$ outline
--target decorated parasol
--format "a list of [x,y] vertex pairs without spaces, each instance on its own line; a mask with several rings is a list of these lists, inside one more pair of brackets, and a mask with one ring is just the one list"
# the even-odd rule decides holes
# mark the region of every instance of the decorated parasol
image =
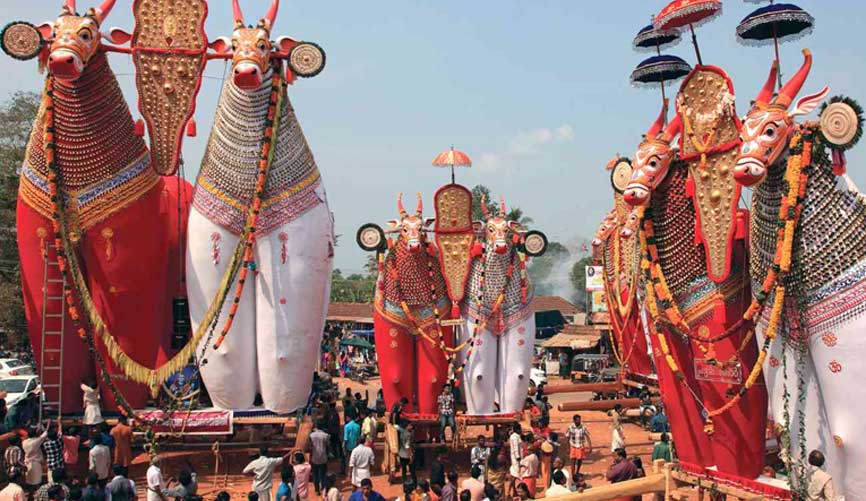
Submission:
[[[810,33],[814,25],[814,18],[802,8],[792,4],[773,4],[771,0],[770,5],[759,8],[745,17],[736,28],[737,40],[747,45],[758,45],[769,44],[771,40],[774,46],[776,63],[780,62],[778,43],[802,37]],[[781,72],[779,72],[779,84],[781,87]]]
[[472,162],[468,155],[462,151],[456,150],[453,146],[449,149],[442,152],[435,157],[432,163],[433,166],[446,167],[451,167],[451,178],[453,184],[455,181],[454,166],[471,166]]
[[685,76],[691,71],[691,67],[686,61],[679,57],[670,55],[656,55],[648,58],[641,62],[632,72],[630,76],[630,80],[633,85],[651,87],[660,86],[663,103],[667,103],[665,92],[665,83],[675,81]]
[[654,21],[654,28],[661,30],[673,29],[688,26],[692,36],[692,40],[699,66],[703,64],[696,36],[694,30],[694,26],[710,21],[721,14],[722,5],[721,0],[674,0],[659,12]]
[[633,41],[633,45],[635,49],[645,51],[654,51],[659,55],[661,49],[677,44],[681,39],[681,32],[677,29],[668,29],[664,30],[656,29],[652,23],[644,27],[638,32]]

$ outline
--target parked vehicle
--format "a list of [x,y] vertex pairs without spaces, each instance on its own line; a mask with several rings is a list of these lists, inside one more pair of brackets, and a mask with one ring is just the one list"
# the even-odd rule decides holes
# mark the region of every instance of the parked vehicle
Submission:
[[530,374],[530,387],[534,388],[540,385],[548,383],[547,375],[544,369],[536,367],[532,367]]
[[11,376],[32,375],[36,374],[34,368],[19,359],[13,358],[0,359],[0,377]]
[[11,376],[0,379],[0,392],[5,392],[6,396],[5,398],[7,407],[11,407],[32,394],[41,395],[42,389],[38,376],[32,375],[24,375],[20,376]]

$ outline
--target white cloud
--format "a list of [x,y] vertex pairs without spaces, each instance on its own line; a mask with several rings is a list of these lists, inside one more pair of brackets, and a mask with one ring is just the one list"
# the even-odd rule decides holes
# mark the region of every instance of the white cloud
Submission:
[[519,132],[507,141],[502,152],[487,152],[480,155],[476,163],[480,169],[495,170],[505,164],[510,160],[520,157],[535,156],[542,154],[545,147],[559,143],[571,142],[574,138],[574,130],[572,125],[564,124],[554,128],[542,128]]

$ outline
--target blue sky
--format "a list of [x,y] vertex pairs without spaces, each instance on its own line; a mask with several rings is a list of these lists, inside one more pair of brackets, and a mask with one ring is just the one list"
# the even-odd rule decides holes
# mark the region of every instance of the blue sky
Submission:
[[[476,166],[458,171],[458,181],[469,186],[483,182],[534,218],[536,227],[561,242],[591,235],[612,202],[605,164],[615,153],[632,154],[643,132],[657,114],[661,100],[657,91],[631,88],[628,73],[646,54],[631,50],[632,37],[666,1],[508,0],[376,0],[364,2],[344,0],[283,1],[273,34],[314,41],[323,46],[329,56],[324,73],[290,87],[290,96],[322,172],[341,238],[335,265],[345,270],[360,270],[364,255],[353,241],[357,227],[366,222],[382,223],[396,216],[395,194],[403,190],[408,198],[420,190],[430,208],[434,190],[449,179],[446,171],[429,166],[434,155],[452,144],[471,155]],[[788,76],[801,64],[800,48],[811,48],[816,60],[804,93],[830,84],[831,91],[866,101],[860,90],[866,77],[866,56],[857,42],[866,25],[866,2],[847,0],[798,0],[818,20],[811,36],[782,46],[782,71]],[[772,58],[772,47],[745,47],[735,42],[734,27],[756,4],[727,0],[723,16],[697,29],[705,64],[722,66],[732,77],[741,115],[765,78]],[[185,140],[186,175],[192,182],[207,139],[225,65],[210,63],[195,113],[200,137]],[[0,97],[17,90],[39,90],[42,82],[34,61],[20,62],[0,55]],[[22,19],[36,23],[56,17],[61,0],[6,1],[0,7],[2,21]],[[210,38],[229,34],[231,26],[230,0],[211,1],[207,27]],[[131,103],[135,102],[131,62],[124,56],[112,56],[112,65]],[[131,29],[131,0],[119,0],[106,25]],[[849,153],[849,172],[860,185],[866,185],[862,146]],[[265,0],[241,0],[248,23],[262,16],[270,2]],[[695,63],[692,47],[684,42],[666,51]],[[79,0],[79,11],[91,5],[87,0]]]

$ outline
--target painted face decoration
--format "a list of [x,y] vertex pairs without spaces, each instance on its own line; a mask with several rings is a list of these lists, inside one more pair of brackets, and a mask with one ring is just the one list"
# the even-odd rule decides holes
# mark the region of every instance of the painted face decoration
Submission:
[[100,26],[113,7],[116,0],[106,0],[98,7],[87,11],[85,15],[79,16],[76,12],[76,0],[65,0],[61,15],[52,23],[44,23],[38,28],[43,38],[49,43],[47,59],[48,72],[60,81],[73,81],[78,79],[82,74],[87,64],[97,52],[100,46]]
[[666,110],[663,108],[658,118],[645,135],[645,140],[639,147],[634,157],[634,168],[631,180],[628,184],[623,194],[625,201],[632,206],[641,206],[649,203],[651,191],[658,186],[665,177],[676,153],[671,145],[672,140],[680,132],[681,124],[679,116],[675,117],[661,132]]
[[421,249],[425,239],[425,229],[427,224],[423,218],[423,206],[421,194],[417,192],[417,200],[416,213],[412,215],[408,214],[403,205],[402,200],[402,192],[398,196],[397,205],[400,216],[400,220],[392,220],[388,222],[392,232],[400,233],[400,237],[405,243],[409,252],[417,252]]
[[507,212],[504,197],[500,197],[499,213],[496,215],[491,215],[488,210],[485,197],[481,196],[481,206],[484,217],[484,221],[480,223],[484,238],[487,243],[493,246],[494,251],[498,254],[505,254],[508,250],[508,240],[510,233],[518,231],[520,226],[517,222],[506,219]]
[[810,70],[812,62],[811,52],[805,49],[804,54],[805,60],[799,71],[781,88],[777,97],[772,99],[778,68],[774,61],[767,81],[757,97],[753,106],[744,120],[741,132],[742,144],[734,171],[735,180],[745,186],[753,186],[762,180],[771,166],[776,165],[787,147],[794,124],[793,117],[811,112],[827,95],[829,91],[827,87],[815,94],[805,96],[798,101],[794,109],[789,112],[788,108],[801,89]]

